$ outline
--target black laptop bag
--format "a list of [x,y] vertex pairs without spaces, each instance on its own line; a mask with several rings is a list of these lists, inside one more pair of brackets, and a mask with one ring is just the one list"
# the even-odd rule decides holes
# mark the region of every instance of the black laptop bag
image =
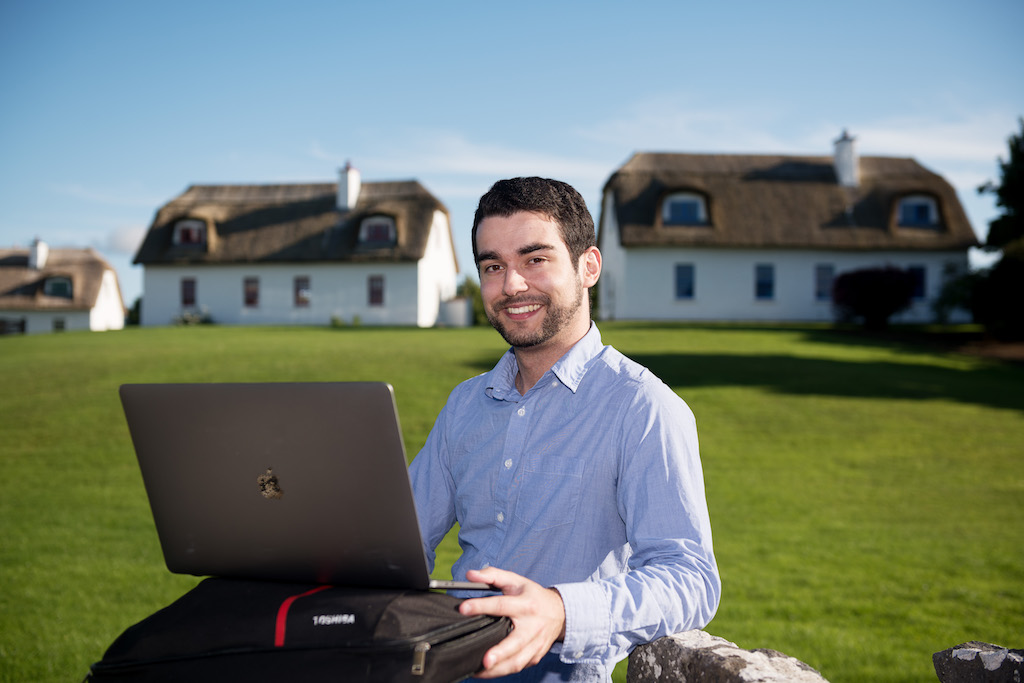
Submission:
[[459,599],[437,592],[408,590],[343,588],[317,585],[207,578],[181,598],[124,631],[91,669],[85,680],[92,683],[121,682],[207,682],[400,681],[423,683],[463,680],[479,670],[485,651],[505,637],[511,628],[509,619],[486,616],[466,617],[458,613]]

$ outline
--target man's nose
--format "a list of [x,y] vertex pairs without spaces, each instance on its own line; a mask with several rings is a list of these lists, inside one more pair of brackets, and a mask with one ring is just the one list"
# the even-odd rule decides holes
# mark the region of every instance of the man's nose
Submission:
[[512,296],[528,289],[525,278],[516,270],[508,269],[504,281],[503,293],[507,296]]

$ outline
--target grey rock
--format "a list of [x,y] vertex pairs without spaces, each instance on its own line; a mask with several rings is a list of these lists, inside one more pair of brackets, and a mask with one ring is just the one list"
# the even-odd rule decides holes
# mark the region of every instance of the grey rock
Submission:
[[687,683],[691,682],[712,683],[827,683],[820,673],[803,662],[777,651],[765,649],[745,650],[733,643],[700,630],[693,630],[663,638],[646,645],[638,646],[630,655],[627,672],[627,683]]
[[1007,648],[983,642],[971,641],[934,654],[932,659],[938,679],[943,683],[1021,683],[1024,676],[1024,650]]

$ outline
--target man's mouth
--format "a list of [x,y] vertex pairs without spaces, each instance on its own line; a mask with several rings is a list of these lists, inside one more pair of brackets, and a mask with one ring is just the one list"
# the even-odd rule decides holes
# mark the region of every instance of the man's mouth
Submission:
[[519,306],[512,306],[505,309],[508,314],[513,315],[520,315],[532,312],[541,309],[541,304],[526,304]]

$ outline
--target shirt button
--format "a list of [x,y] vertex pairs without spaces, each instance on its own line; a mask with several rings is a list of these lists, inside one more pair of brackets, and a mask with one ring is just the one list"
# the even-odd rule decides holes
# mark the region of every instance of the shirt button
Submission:
[[504,521],[504,514],[501,512],[499,512],[496,517],[499,523]]
[[511,467],[513,463],[512,459],[507,459],[504,463],[505,468],[507,469],[511,468]]
[[525,412],[525,408],[520,408],[517,412],[518,415],[520,416],[524,416],[526,411]]

